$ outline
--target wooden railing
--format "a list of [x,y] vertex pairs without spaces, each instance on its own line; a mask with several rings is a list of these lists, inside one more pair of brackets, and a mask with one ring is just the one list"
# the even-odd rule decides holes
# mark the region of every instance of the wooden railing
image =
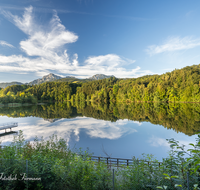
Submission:
[[90,159],[91,160],[96,162],[99,163],[101,162],[106,164],[111,167],[126,167],[132,165],[134,163],[140,163],[142,162],[148,165],[148,166],[153,165],[151,166],[156,165],[160,167],[162,164],[162,162],[149,161],[143,160],[133,159],[117,158],[106,157],[96,156],[88,156]]

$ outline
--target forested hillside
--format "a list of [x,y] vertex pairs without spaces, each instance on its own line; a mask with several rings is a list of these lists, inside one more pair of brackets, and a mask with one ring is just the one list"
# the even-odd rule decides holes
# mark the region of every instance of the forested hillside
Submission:
[[118,82],[119,88],[116,99],[119,100],[144,101],[167,101],[174,102],[172,101],[191,102],[200,102],[200,95],[199,91],[200,83],[200,65],[193,65],[195,66],[188,67],[170,72],[160,75],[156,75],[143,77],[135,79],[122,80]]
[[144,102],[160,102],[158,101],[167,102],[200,102],[200,90],[199,92],[200,84],[200,65],[196,65],[187,67],[160,75],[150,75],[142,77],[123,80],[123,79],[110,78],[110,80],[104,79],[104,83],[95,81],[94,83],[86,83],[81,86],[77,91],[77,93],[81,94],[83,93],[87,98],[88,94],[92,101],[104,102],[111,101]]
[[[26,85],[17,85],[11,86],[1,90],[1,94],[3,94],[5,100],[5,96],[9,96],[13,95],[19,96],[20,93],[30,94],[28,95],[33,97],[39,101],[52,101],[56,102],[71,101],[87,101],[107,103],[112,102],[181,102],[200,102],[200,65],[194,65],[189,67],[187,67],[160,75],[152,75],[144,76],[139,78],[125,79],[119,79],[112,77],[100,80],[90,81],[84,83],[76,81],[77,82],[62,82],[56,81],[43,83],[39,85],[34,85],[30,86]],[[3,103],[2,97],[0,98],[0,102]]]

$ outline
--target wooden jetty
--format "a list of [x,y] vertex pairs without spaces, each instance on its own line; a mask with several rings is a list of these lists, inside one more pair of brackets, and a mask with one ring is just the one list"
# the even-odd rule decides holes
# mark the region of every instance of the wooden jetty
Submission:
[[[4,133],[0,133],[0,140],[1,142],[7,139],[8,141],[8,139],[12,139],[14,138],[10,135],[16,135],[19,133],[16,131],[11,131]],[[2,145],[0,145],[0,148],[2,148]]]
[[18,127],[18,123],[16,122],[11,122],[13,123],[8,123],[0,124],[0,130],[5,130],[5,134],[6,133],[6,129],[10,129],[11,132],[12,130],[12,128],[17,127]]

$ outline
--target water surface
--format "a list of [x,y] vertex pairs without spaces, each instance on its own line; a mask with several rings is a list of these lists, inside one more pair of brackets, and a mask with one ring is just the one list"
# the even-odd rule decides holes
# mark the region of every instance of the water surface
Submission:
[[[186,145],[190,143],[195,143],[195,132],[200,129],[199,118],[200,109],[198,105],[190,104],[167,104],[161,105],[148,104],[116,105],[97,105],[75,104],[73,106],[69,103],[65,104],[41,105],[36,106],[16,107],[18,108],[8,107],[0,108],[0,123],[13,122],[18,122],[18,127],[12,130],[17,131],[22,130],[26,140],[33,141],[36,136],[40,138],[43,136],[46,139],[54,134],[66,140],[70,148],[75,151],[81,147],[83,151],[87,150],[89,147],[89,152],[97,156],[108,156],[122,158],[131,158],[134,156],[138,158],[142,158],[142,154],[153,154],[157,159],[161,161],[163,157],[167,157],[170,149],[166,139],[173,138]],[[0,137],[2,144],[9,144],[13,138],[13,134]],[[0,133],[3,134],[3,129]]]

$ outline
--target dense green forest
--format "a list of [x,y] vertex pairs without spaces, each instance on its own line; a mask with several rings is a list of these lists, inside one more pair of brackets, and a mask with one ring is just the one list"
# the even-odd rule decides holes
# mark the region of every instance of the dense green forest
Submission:
[[200,102],[200,65],[193,65],[177,70],[160,75],[149,75],[138,78],[126,79],[119,79],[112,77],[106,79],[91,81],[87,81],[82,82],[78,81],[74,82],[48,82],[37,85],[30,86],[26,85],[16,85],[10,86],[4,89],[0,90],[0,103],[18,102],[26,102],[35,103],[36,101],[43,102],[49,101],[49,102],[78,101],[90,101],[99,103],[120,102]]
[[[126,79],[127,80],[119,79],[111,79],[112,81],[110,84],[106,79],[99,81],[95,81],[91,83],[84,83],[77,91],[80,95],[84,94],[86,98],[91,96],[91,100],[100,102],[111,101],[115,101],[119,102],[123,101],[132,102],[160,102],[158,101],[167,102],[178,102],[176,101],[185,102],[200,102],[200,90],[199,92],[200,84],[200,65],[193,65],[195,66],[187,67],[160,75],[150,75],[138,78]],[[95,89],[95,92],[91,90],[91,89]],[[94,84],[92,85],[88,84]]]

